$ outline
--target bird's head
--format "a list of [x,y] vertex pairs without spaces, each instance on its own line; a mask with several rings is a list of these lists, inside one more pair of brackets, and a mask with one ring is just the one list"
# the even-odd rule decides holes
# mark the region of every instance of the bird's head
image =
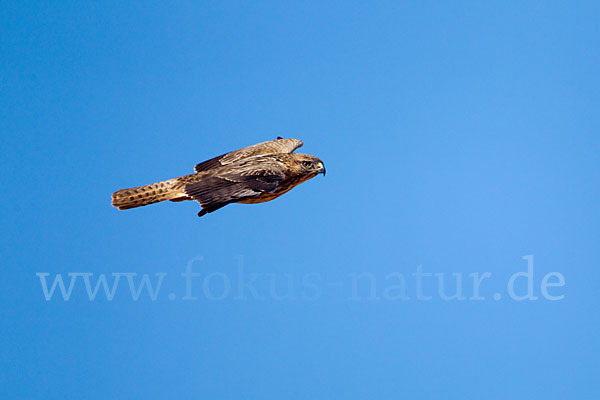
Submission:
[[292,155],[294,163],[294,169],[298,175],[306,175],[311,178],[321,173],[324,175],[326,174],[326,170],[322,161],[318,158],[312,155],[298,153],[294,153],[290,155]]

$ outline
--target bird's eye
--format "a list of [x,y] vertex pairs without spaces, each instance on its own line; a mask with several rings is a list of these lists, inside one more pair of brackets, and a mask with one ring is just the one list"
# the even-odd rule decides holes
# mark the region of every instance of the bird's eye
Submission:
[[312,166],[312,162],[310,161],[303,161],[302,164],[304,167],[309,168]]

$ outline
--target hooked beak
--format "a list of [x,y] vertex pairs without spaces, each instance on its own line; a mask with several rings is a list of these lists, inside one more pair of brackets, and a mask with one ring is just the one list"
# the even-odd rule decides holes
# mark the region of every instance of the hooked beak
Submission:
[[321,162],[319,162],[318,165],[317,173],[322,173],[325,177],[326,173],[326,170],[323,163]]

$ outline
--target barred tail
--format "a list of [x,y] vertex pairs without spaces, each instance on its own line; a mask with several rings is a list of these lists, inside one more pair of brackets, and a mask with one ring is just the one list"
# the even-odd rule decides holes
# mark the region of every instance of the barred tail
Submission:
[[178,197],[185,196],[185,194],[173,189],[176,179],[172,179],[170,180],[164,181],[144,186],[137,187],[119,190],[112,194],[112,205],[116,207],[120,210],[130,209],[168,200],[177,199]]

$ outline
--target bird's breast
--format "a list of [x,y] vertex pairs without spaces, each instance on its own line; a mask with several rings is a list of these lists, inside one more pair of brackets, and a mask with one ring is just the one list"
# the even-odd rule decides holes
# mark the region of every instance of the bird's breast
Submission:
[[256,197],[246,199],[238,202],[244,204],[254,204],[267,202],[275,199],[286,193],[298,185],[311,178],[311,176],[302,176],[300,177],[295,177],[289,178],[281,182],[281,183],[273,192],[267,193],[263,193]]

